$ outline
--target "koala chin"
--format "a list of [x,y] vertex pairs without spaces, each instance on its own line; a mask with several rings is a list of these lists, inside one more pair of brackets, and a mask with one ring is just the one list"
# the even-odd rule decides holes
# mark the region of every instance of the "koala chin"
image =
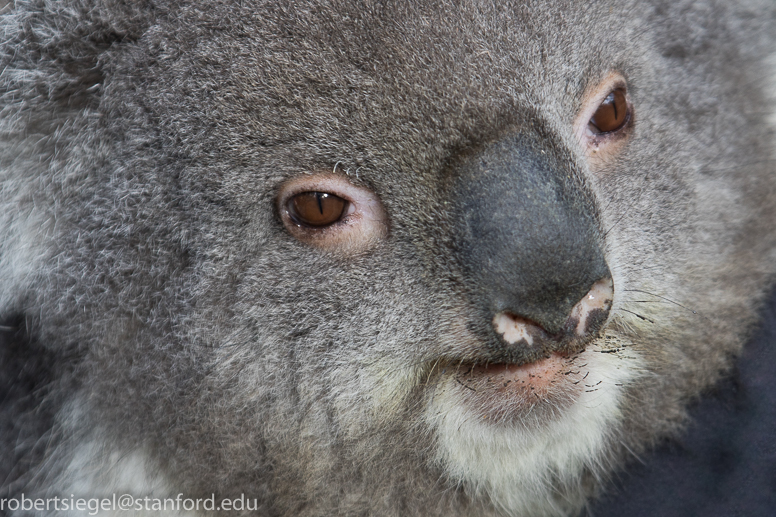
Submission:
[[731,370],[776,279],[776,3],[765,1],[408,2],[108,0],[0,0],[0,422],[0,515],[81,515],[71,501],[100,499],[99,515],[124,515],[113,496],[130,496],[135,515],[234,515],[232,501],[244,501],[237,513],[267,516],[576,516],[608,490],[612,478],[662,440],[682,436],[689,405]]

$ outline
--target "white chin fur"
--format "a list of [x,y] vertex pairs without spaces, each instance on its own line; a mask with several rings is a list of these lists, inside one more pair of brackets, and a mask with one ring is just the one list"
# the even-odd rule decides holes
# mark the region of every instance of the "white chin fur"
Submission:
[[584,384],[595,388],[582,387],[578,399],[558,417],[542,425],[531,424],[493,425],[480,418],[460,400],[460,392],[451,385],[442,384],[436,390],[427,408],[426,420],[436,432],[438,441],[437,458],[452,481],[463,484],[475,494],[488,496],[495,506],[509,515],[556,516],[578,510],[584,503],[585,495],[580,483],[585,467],[598,472],[597,465],[603,460],[602,451],[618,428],[620,417],[619,405],[623,386],[634,379],[639,368],[640,360],[632,355],[626,358],[613,354],[602,353],[595,347],[591,347],[574,362],[590,370]]

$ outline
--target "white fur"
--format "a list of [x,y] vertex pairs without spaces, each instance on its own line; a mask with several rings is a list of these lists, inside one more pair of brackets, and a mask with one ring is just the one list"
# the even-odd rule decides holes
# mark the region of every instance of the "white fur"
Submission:
[[[104,433],[97,427],[92,432],[90,437],[81,441],[72,452],[67,466],[46,493],[32,496],[38,498],[105,499],[118,501],[123,495],[129,495],[134,498],[165,499],[177,500],[179,491],[174,489],[148,451],[141,448],[129,451],[122,450],[111,436]],[[104,517],[159,515],[159,512],[132,509],[123,510],[117,506],[106,510],[100,509],[97,513],[88,510],[50,511],[51,515],[62,516],[83,517],[87,515],[96,515]],[[80,409],[70,410],[70,417],[65,426],[74,425],[86,416]],[[164,515],[180,517],[192,517],[201,513],[184,511],[178,502],[179,511],[165,511]],[[173,508],[172,504],[168,500],[168,508]]]
[[612,438],[620,417],[621,386],[633,380],[640,366],[640,359],[632,355],[626,358],[601,352],[595,346],[581,355],[578,361],[590,370],[584,384],[596,389],[583,390],[576,402],[556,420],[537,429],[521,425],[497,426],[481,421],[456,398],[457,389],[439,388],[426,412],[427,422],[436,430],[439,444],[437,458],[453,480],[471,486],[475,491],[487,493],[495,504],[508,515],[565,515],[583,499],[560,502],[555,499],[557,482],[573,489],[585,467],[595,468],[606,443]]

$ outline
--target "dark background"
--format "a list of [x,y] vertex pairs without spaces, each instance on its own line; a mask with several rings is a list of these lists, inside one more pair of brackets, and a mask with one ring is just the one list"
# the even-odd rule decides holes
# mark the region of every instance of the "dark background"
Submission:
[[691,409],[692,423],[680,440],[666,443],[653,453],[642,457],[643,463],[634,463],[614,480],[605,497],[590,506],[586,514],[590,517],[738,517],[776,517],[776,291],[763,312],[763,322],[748,344],[733,373]]

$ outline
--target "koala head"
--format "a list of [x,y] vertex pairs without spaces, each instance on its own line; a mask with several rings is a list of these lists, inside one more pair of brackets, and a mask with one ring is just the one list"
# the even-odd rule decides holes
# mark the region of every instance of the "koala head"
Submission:
[[[714,382],[739,352],[776,273],[776,188],[772,78],[776,9],[768,2],[511,2],[189,1],[15,0],[2,15],[0,255],[0,314],[4,319],[3,389],[17,397],[4,410],[16,424],[1,439],[15,451],[2,465],[7,493],[244,496],[257,502],[259,515],[575,515],[628,459],[682,429],[686,404]],[[32,389],[18,388],[18,363]]]

